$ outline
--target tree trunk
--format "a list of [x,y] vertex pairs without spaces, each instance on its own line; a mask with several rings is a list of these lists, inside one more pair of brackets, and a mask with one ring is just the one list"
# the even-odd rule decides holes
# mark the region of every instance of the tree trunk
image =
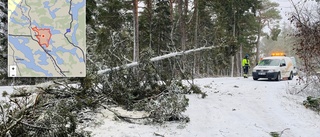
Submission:
[[[198,13],[198,0],[194,0],[194,7],[195,7],[194,11],[195,15],[194,13],[195,17],[195,27],[194,36],[194,40],[195,48],[199,47],[198,46],[198,27],[199,23],[198,25],[199,20]],[[199,72],[199,67],[196,66],[199,66],[195,64],[199,64],[198,63],[197,59],[199,54],[198,53],[194,53],[193,58],[194,56],[194,61],[193,66],[194,64],[193,69],[194,67],[193,71],[193,74],[196,74],[196,72]]]
[[174,18],[173,9],[173,3],[176,1],[174,0],[169,0],[170,10],[170,18],[173,23],[173,18],[174,20],[173,16]]
[[240,70],[239,72],[240,66],[239,65],[240,63],[239,52],[237,52],[235,58],[236,59],[235,62],[236,60],[235,66],[236,72],[236,76],[239,77],[240,75]]
[[[178,0],[178,10],[180,17],[179,23],[180,31],[180,42],[182,50],[183,51],[187,50],[186,49],[186,43],[185,28],[185,17],[183,13],[184,13],[183,10],[183,0]],[[185,64],[186,58],[183,54],[182,59],[182,67],[183,71],[185,68]]]
[[[214,48],[219,48],[223,47],[222,45],[218,46],[213,46],[215,45],[208,47],[203,47],[192,49],[185,51],[176,52],[167,54],[160,56],[154,57],[150,59],[150,62],[155,62],[170,58],[174,57],[181,56],[189,54],[193,54],[193,52],[197,52],[205,50],[216,49]],[[139,62],[134,62],[120,66],[115,67],[102,70],[100,70],[96,73],[99,75],[103,75],[101,74],[112,72],[110,71],[120,70],[122,68],[130,68],[135,67],[139,65]],[[222,70],[225,71],[225,69]]]
[[133,0],[133,5],[134,9],[133,7],[134,21],[134,45],[133,60],[134,62],[138,62],[139,60],[139,30],[138,15],[138,0]]
[[184,17],[186,17],[188,13],[188,0],[185,0],[184,3],[185,4],[184,9]]
[[239,61],[240,65],[239,64],[240,68],[239,70],[240,72],[240,76],[244,76],[242,74],[242,58],[243,50],[243,46],[244,45],[240,44],[240,55],[239,53],[240,63]]
[[231,69],[230,76],[233,77],[234,77],[233,73],[234,75],[234,56],[232,54],[231,59]]
[[[232,5],[233,19],[233,40],[235,40],[235,22],[236,24],[235,19],[235,14],[233,10],[233,5]],[[231,75],[230,73],[231,77],[233,77],[234,71],[234,55],[232,55],[231,58]]]
[[152,49],[152,19],[153,13],[152,4],[152,0],[147,0],[146,3],[146,8],[147,6],[146,10],[148,11],[149,20],[148,18],[149,24],[149,29],[148,27],[149,31],[149,48]]
[[261,26],[262,28],[261,23],[262,23],[261,19],[259,19],[258,32],[258,36],[256,44],[256,58],[254,64],[257,64],[259,60],[260,50],[260,45],[258,44],[260,44],[261,30],[262,29]]

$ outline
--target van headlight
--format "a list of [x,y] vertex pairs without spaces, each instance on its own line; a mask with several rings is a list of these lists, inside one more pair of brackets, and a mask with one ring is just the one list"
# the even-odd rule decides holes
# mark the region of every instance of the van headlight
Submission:
[[256,72],[258,70],[254,69],[253,68],[252,72]]
[[272,69],[267,72],[276,72],[276,70],[274,69]]

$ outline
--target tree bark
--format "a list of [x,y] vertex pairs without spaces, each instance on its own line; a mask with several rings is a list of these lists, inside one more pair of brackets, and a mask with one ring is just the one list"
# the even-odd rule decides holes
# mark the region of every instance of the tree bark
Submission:
[[[194,45],[196,49],[198,46],[198,27],[199,23],[198,8],[198,0],[194,0],[194,4],[195,10],[194,8],[195,16],[195,24],[194,39]],[[199,66],[197,69],[198,60],[197,62],[198,54],[196,53],[194,53],[193,58],[194,56],[193,70],[193,74],[196,74],[197,71],[199,74]]]
[[256,44],[256,55],[255,64],[257,64],[259,60],[260,50],[260,45],[258,44],[260,44],[261,30],[261,19],[259,19],[258,34],[258,36]]
[[[234,55],[232,55],[231,58],[231,75],[230,73],[231,77],[233,77],[234,71]],[[235,15],[234,11],[232,11],[233,13],[233,39],[235,39]]]
[[[180,32],[180,42],[182,50],[183,51],[187,50],[186,49],[186,43],[185,28],[185,16],[183,10],[183,0],[178,0],[178,12],[180,16],[179,24]],[[184,54],[182,57],[182,68],[184,71],[185,67],[185,62],[186,60]]]
[[235,55],[235,62],[236,76],[239,77],[240,75],[240,70],[239,72],[240,66],[239,67],[240,62],[239,53],[241,52],[237,52]]
[[189,8],[188,4],[188,0],[185,0],[184,3],[185,7],[184,5],[184,16],[186,17],[188,13],[188,6]]
[[133,0],[133,5],[134,9],[133,7],[134,21],[134,45],[133,60],[135,62],[139,61],[139,30],[138,15],[138,0]]
[[242,75],[242,58],[243,50],[243,46],[244,45],[240,44],[240,52],[239,56],[240,60],[239,64],[240,70],[239,68],[240,74],[241,77]]
[[147,8],[149,19],[149,48],[152,49],[152,21],[153,13],[152,4],[152,0],[147,0],[146,2]]
[[173,3],[176,1],[174,0],[169,0],[170,10],[170,18],[173,23],[173,18],[174,20],[173,16],[174,18],[173,9]]

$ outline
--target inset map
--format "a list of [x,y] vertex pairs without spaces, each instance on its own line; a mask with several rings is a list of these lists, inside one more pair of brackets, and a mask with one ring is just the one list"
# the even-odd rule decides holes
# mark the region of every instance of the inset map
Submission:
[[86,0],[9,0],[8,5],[8,73],[9,77],[85,77],[86,73],[86,27],[85,16],[86,18],[85,8]]

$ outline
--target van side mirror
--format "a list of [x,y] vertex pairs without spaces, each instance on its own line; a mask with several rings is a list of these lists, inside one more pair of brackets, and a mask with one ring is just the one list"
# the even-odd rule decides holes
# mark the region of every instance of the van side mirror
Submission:
[[286,64],[285,63],[281,63],[280,66],[281,67],[286,66]]

